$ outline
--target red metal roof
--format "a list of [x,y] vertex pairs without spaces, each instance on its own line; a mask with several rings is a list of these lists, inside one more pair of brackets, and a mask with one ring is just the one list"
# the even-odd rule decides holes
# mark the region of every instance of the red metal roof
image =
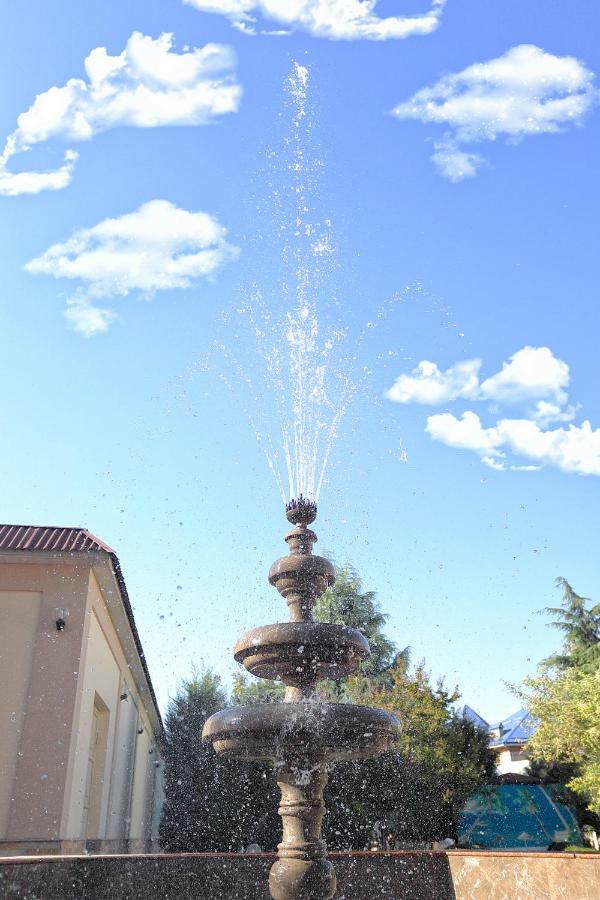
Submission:
[[0,526],[0,550],[51,552],[69,552],[104,551],[113,555],[114,551],[109,546],[85,529],[73,527],[30,526],[5,524]]

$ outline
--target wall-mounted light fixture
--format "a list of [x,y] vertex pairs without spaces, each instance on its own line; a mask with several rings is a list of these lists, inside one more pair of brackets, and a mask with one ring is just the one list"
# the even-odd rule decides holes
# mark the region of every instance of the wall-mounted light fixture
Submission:
[[55,626],[57,631],[61,632],[65,631],[66,627],[66,619],[69,613],[67,609],[61,608],[57,608],[57,617],[55,621]]

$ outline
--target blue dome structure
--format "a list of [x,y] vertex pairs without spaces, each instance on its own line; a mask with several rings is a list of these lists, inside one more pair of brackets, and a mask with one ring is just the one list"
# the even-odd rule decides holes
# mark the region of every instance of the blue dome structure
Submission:
[[458,830],[458,845],[464,847],[487,849],[540,851],[546,850],[553,844],[582,844],[582,839],[574,813],[561,799],[562,785],[543,785],[525,776],[504,776],[498,779],[499,783],[489,785],[471,798],[467,803],[460,818]]

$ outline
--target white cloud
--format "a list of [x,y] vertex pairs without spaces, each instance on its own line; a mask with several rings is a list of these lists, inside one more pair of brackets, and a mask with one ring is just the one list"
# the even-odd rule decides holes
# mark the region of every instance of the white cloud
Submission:
[[256,33],[258,19],[264,19],[284,27],[277,30],[257,29],[264,34],[287,34],[299,27],[317,37],[342,40],[368,39],[373,40],[402,39],[413,35],[428,35],[438,27],[446,0],[432,0],[430,10],[422,14],[389,16],[381,17],[376,14],[377,0],[183,0],[187,4],[203,12],[218,13],[227,17],[237,29],[247,33]]
[[77,231],[66,242],[55,244],[25,266],[30,274],[44,274],[78,281],[81,287],[67,302],[66,317],[74,329],[87,337],[106,331],[116,314],[111,310],[99,307],[93,301],[128,295],[132,290],[149,297],[158,290],[189,288],[198,278],[210,278],[226,262],[237,257],[239,251],[226,241],[226,231],[215,218],[204,212],[191,212],[178,208],[166,200],[154,200],[144,204],[135,211],[117,218],[107,219],[90,228]]
[[22,194],[36,194],[44,190],[61,190],[70,184],[75,164],[79,154],[70,150],[64,154],[63,164],[55,170],[43,172],[27,171],[17,173],[9,172],[6,168],[6,162],[9,156],[0,157],[0,196],[16,196]]
[[478,375],[482,360],[473,359],[460,362],[442,372],[436,363],[426,360],[421,361],[410,374],[403,374],[398,377],[393,386],[384,394],[388,399],[400,403],[440,404],[460,398],[472,398],[477,396],[479,388]]
[[473,450],[485,456],[498,456],[497,448],[500,442],[498,433],[492,428],[487,429],[483,427],[478,415],[470,411],[466,411],[459,420],[451,412],[429,416],[427,420],[426,431],[431,437],[453,447]]
[[392,112],[399,119],[416,119],[426,123],[442,124],[450,128],[435,144],[432,159],[440,172],[453,182],[474,176],[485,160],[464,147],[503,136],[513,144],[528,135],[558,132],[571,125],[581,124],[585,116],[598,102],[598,91],[593,87],[594,73],[575,57],[553,55],[534,45],[526,44],[511,48],[502,56],[484,63],[476,63],[459,72],[443,76],[435,85],[419,90],[409,100],[399,104]]
[[508,361],[503,363],[501,371],[481,383],[480,390],[481,397],[504,402],[516,402],[543,399],[552,399],[561,404],[565,402],[567,397],[565,390],[569,383],[569,367],[565,362],[557,358],[548,347],[537,347],[525,346],[510,357]]
[[111,309],[95,307],[87,297],[68,298],[66,308],[63,313],[73,330],[87,338],[106,332],[117,316]]
[[435,149],[431,159],[442,175],[452,181],[456,182],[475,175],[480,167],[485,164],[485,159],[479,154],[473,153],[459,148],[456,142],[452,139],[445,138],[435,143]]
[[[483,463],[489,467],[497,471],[506,471],[508,467],[507,467],[506,463],[492,456],[482,456],[481,458]],[[509,467],[512,469],[513,467]]]
[[[538,413],[540,417],[558,421],[557,416],[565,414],[561,407],[567,400],[566,389],[569,383],[569,367],[565,362],[557,358],[548,347],[537,347],[525,346],[503,363],[500,371],[480,383],[478,378],[482,360],[476,358],[457,363],[442,372],[434,361],[422,360],[410,374],[401,374],[385,395],[388,399],[401,403],[441,404],[461,398],[468,399],[484,399],[507,403],[515,403],[538,400]],[[546,405],[540,405],[539,401],[547,401]]]
[[559,404],[540,399],[537,403],[533,412],[533,418],[541,425],[546,425],[558,422],[569,422],[574,419],[581,405],[578,404],[569,404],[564,410]]
[[435,439],[453,447],[472,450],[477,453],[488,466],[500,470],[508,468],[502,459],[508,451],[529,460],[536,464],[522,466],[510,465],[509,469],[530,471],[546,465],[555,466],[564,472],[600,476],[600,428],[593,429],[589,421],[585,421],[579,426],[571,425],[567,428],[543,430],[537,422],[527,419],[503,419],[491,428],[485,428],[475,413],[467,411],[459,419],[449,412],[431,416],[427,420],[426,431]]
[[12,173],[7,167],[12,157],[48,140],[83,141],[111,128],[127,125],[147,128],[172,125],[188,126],[203,125],[238,109],[242,91],[233,74],[235,59],[230,47],[212,44],[178,53],[172,51],[173,35],[164,33],[156,39],[136,32],[131,35],[121,55],[110,56],[105,47],[96,47],[84,61],[87,79],[72,78],[63,87],[53,87],[37,96],[30,108],[18,117],[16,130],[8,137],[0,161],[0,194],[9,195],[38,192],[47,189],[60,189],[69,184],[77,154],[67,150],[63,165],[53,171]]
[[581,426],[569,425],[568,429],[560,428],[543,431],[537,423],[526,419],[520,420],[503,420],[497,425],[505,443],[513,452],[540,463],[554,465],[566,472],[590,475],[600,475],[600,428],[593,430],[589,421],[584,421]]
[[[503,363],[499,372],[480,382],[481,359],[473,359],[458,363],[442,372],[434,361],[422,360],[411,373],[400,375],[384,396],[395,402],[440,405],[462,399],[525,407],[526,416],[502,419],[490,427],[485,427],[475,412],[468,410],[458,417],[449,411],[427,417],[426,431],[432,438],[452,447],[470,450],[478,454],[484,464],[498,471],[535,471],[546,465],[552,465],[565,472],[600,475],[600,429],[593,430],[589,421],[563,428],[548,429],[550,424],[573,422],[580,406],[568,403],[569,369],[567,363],[556,357],[548,347],[524,346]],[[528,463],[513,463],[510,456],[524,457]]]

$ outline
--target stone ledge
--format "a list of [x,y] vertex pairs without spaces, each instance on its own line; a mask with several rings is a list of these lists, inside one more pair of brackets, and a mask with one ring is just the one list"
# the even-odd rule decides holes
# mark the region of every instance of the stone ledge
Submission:
[[[600,854],[454,851],[449,852],[397,851],[386,853],[331,853],[338,877],[337,900],[506,900],[600,900]],[[224,900],[268,900],[267,875],[275,856],[271,854],[180,854],[116,855],[23,857],[0,858],[0,895],[11,900],[47,900],[55,897],[64,900]]]

